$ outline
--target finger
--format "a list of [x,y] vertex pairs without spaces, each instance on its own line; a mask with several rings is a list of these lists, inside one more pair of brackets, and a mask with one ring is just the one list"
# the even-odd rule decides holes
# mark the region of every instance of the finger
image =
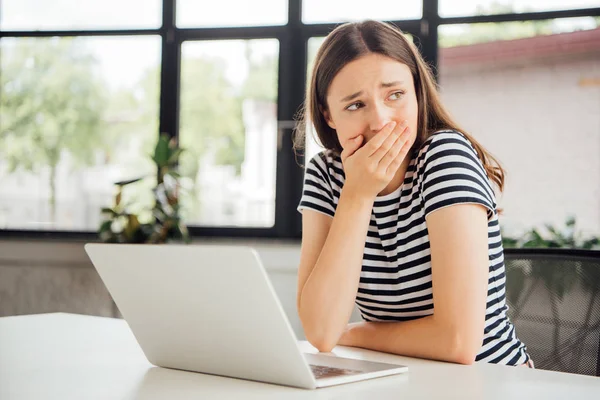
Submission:
[[402,163],[410,151],[411,145],[410,141],[408,140],[408,136],[407,134],[405,140],[399,140],[400,145],[398,150],[394,156],[391,152],[390,157],[389,164],[387,165],[386,174],[390,175],[391,174],[395,174],[397,170],[401,167]]
[[371,157],[372,160],[378,163],[382,160],[394,145],[399,137],[406,131],[407,125],[403,123],[396,128],[393,133],[386,138],[386,139],[378,149]]
[[369,156],[373,155],[381,146],[385,141],[392,133],[397,124],[396,121],[391,121],[383,127],[367,144],[368,148]]
[[397,157],[405,143],[408,142],[410,135],[410,130],[407,125],[402,132],[396,139],[392,146],[381,160],[379,164],[382,168],[387,168],[392,161]]
[[349,157],[356,152],[356,150],[360,147],[363,142],[364,136],[360,135],[347,141],[341,154],[342,163],[343,162]]

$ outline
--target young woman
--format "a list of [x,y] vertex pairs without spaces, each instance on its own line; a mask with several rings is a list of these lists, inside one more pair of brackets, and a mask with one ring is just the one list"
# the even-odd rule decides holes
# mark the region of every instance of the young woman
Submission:
[[[511,365],[532,365],[524,344],[520,342],[506,313],[504,262],[493,183],[503,190],[504,172],[496,160],[472,137],[457,126],[442,106],[430,71],[413,44],[397,28],[383,22],[365,21],[339,26],[327,37],[317,54],[304,110],[304,125],[312,123],[325,150],[315,156],[307,165],[302,199],[298,208],[303,213],[303,236],[299,270],[297,307],[307,339],[321,351],[327,352],[339,344],[411,356],[468,364],[478,361]],[[363,322],[348,324],[355,302],[362,314]]]

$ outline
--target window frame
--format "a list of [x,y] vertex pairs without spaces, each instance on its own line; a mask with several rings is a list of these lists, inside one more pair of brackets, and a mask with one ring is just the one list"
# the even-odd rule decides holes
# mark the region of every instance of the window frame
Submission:
[[[0,31],[0,39],[26,37],[117,36],[155,35],[161,37],[161,61],[159,115],[159,132],[166,132],[172,137],[178,137],[179,126],[181,63],[181,48],[184,41],[228,39],[275,39],[279,41],[277,118],[278,124],[278,136],[275,211],[275,223],[273,227],[260,228],[203,226],[188,226],[192,237],[299,239],[301,235],[301,215],[296,210],[302,191],[304,158],[294,154],[292,147],[293,120],[304,99],[305,94],[308,41],[311,37],[326,36],[339,23],[307,24],[302,23],[302,0],[288,0],[288,24],[276,26],[183,28],[178,28],[176,24],[176,0],[162,0],[162,27],[155,29],[92,30],[31,31]],[[438,27],[442,25],[493,22],[526,21],[590,16],[600,17],[600,7],[557,11],[519,13],[441,18],[438,13],[438,0],[423,0],[422,18],[417,20],[402,20],[390,21],[412,36],[437,78],[438,58]],[[0,238],[76,240],[97,240],[97,232],[91,231],[43,230],[0,229]]]

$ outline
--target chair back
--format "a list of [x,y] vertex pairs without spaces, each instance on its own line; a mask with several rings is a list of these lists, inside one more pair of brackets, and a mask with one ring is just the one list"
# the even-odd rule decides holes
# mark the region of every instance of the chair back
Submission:
[[539,249],[505,249],[506,283],[506,297],[509,308],[508,315],[515,327],[517,335],[525,344],[537,368],[558,371],[596,376],[600,376],[600,251],[565,249]]

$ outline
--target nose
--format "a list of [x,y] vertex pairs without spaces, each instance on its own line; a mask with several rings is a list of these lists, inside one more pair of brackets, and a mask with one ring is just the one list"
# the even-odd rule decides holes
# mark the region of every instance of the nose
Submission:
[[379,132],[386,124],[392,121],[392,114],[390,109],[383,104],[379,102],[375,102],[369,111],[369,126],[372,132],[375,133]]

